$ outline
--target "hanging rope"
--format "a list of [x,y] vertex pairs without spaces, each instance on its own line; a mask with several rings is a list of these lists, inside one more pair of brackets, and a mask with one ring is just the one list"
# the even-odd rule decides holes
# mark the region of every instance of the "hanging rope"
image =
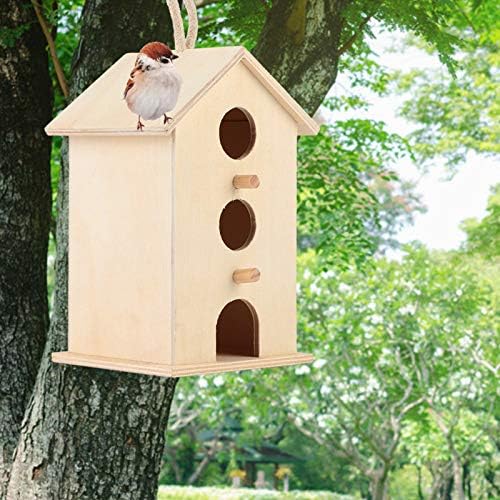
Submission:
[[198,30],[198,22],[196,6],[194,0],[184,0],[184,4],[186,8],[188,16],[188,29],[187,36],[185,36],[184,25],[178,0],[166,0],[167,5],[171,16],[174,35],[175,49],[179,52],[194,48],[196,41]]

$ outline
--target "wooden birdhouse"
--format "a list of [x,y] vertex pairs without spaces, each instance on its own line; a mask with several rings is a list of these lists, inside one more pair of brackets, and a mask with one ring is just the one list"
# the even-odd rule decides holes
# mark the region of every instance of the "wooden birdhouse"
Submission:
[[53,362],[165,376],[180,376],[296,364],[310,361],[313,357],[296,351],[296,136],[317,134],[318,126],[244,47],[186,49],[175,63],[184,81],[171,123],[145,122],[144,132],[136,131],[137,117],[129,111],[122,98],[123,88],[137,54],[126,54],[52,121],[45,129],[49,135],[69,136],[69,327],[68,352],[52,353]]

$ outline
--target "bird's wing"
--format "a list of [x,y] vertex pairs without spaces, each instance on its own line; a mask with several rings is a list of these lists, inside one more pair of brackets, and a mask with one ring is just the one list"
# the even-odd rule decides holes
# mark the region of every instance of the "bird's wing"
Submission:
[[127,82],[124,92],[124,97],[125,99],[127,95],[134,85],[134,80],[137,74],[144,72],[143,64],[138,57],[136,60],[135,65],[133,69],[130,74],[130,77]]
[[123,97],[126,98],[128,93],[132,88],[134,86],[134,82],[132,78],[129,78],[128,80],[125,88]]

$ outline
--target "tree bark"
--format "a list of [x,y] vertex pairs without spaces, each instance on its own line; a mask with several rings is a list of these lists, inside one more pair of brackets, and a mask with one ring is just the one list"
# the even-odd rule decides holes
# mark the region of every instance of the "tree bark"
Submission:
[[344,23],[343,15],[349,0],[275,0],[270,10],[254,53],[257,58],[302,106],[311,116],[315,112],[334,83],[337,77],[342,27]]
[[422,468],[421,466],[417,466],[417,473],[418,477],[417,486],[417,494],[418,500],[424,500],[425,496],[424,498],[422,483]]
[[452,477],[450,476],[451,470],[451,465],[447,462],[443,463],[443,462],[438,461],[436,462],[430,462],[427,467],[431,474],[432,480],[431,490],[429,496],[429,500],[446,500],[451,493]]
[[50,141],[42,130],[50,118],[52,110],[52,95],[45,41],[32,8],[23,6],[14,0],[6,0],[0,10],[0,136],[0,399],[0,498],[4,498],[13,456],[20,433],[23,416],[34,385],[48,325],[48,311],[46,277],[46,262],[51,203],[50,170]]
[[456,500],[465,500],[465,494],[463,486],[462,464],[458,455],[458,454],[454,453],[452,457],[453,465],[453,476],[455,495]]
[[384,467],[379,470],[375,471],[371,476],[370,491],[372,500],[386,500],[387,496],[388,467]]
[[447,476],[443,477],[443,481],[441,485],[441,489],[439,498],[441,499],[439,500],[453,500],[452,498],[453,486],[454,481],[453,476]]
[[[54,314],[32,399],[28,408],[13,466],[7,495],[9,499],[142,499],[156,498],[158,473],[164,445],[164,433],[176,380],[51,364],[50,357],[52,351],[66,349],[67,325],[68,181],[67,154],[63,154],[63,162],[58,197],[59,210],[57,229],[56,291]],[[162,0],[150,0],[121,2],[90,0],[85,5],[82,17],[81,39],[74,61],[70,95],[74,98],[125,52],[136,51],[147,41],[170,38],[168,12]],[[146,17],[144,12],[155,13]]]
[[[158,472],[161,464],[165,428],[176,381],[114,372],[57,365],[50,363],[50,352],[66,349],[67,321],[68,170],[67,156],[63,155],[61,178],[58,194],[59,212],[57,230],[56,290],[54,316],[36,383],[34,396],[28,408],[8,488],[8,499],[134,499],[156,498]],[[348,0],[310,0],[306,15],[302,17],[304,0],[278,0],[271,9],[255,54],[309,112],[314,113],[336,78],[342,11]],[[150,0],[114,2],[110,0],[88,0],[84,6],[80,45],[75,55],[70,97],[74,98],[125,52],[138,50],[143,43],[156,39],[168,40],[168,12],[162,0]]]
[[463,484],[464,494],[466,494],[467,498],[467,500],[472,500],[473,496],[472,495],[472,484],[471,471],[470,462],[466,462],[463,466]]

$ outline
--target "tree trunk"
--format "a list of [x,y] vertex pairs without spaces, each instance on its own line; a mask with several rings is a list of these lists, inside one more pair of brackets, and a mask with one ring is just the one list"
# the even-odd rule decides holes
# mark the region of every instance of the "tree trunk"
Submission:
[[334,83],[337,75],[343,16],[348,0],[275,0],[271,8],[254,53],[257,58],[267,69],[311,115],[315,112]]
[[383,467],[383,468],[374,472],[371,477],[370,491],[372,500],[384,500],[387,498],[388,476],[388,467]]
[[423,490],[422,485],[422,468],[421,466],[417,466],[418,481],[417,484],[417,494],[418,500],[424,500]]
[[463,466],[463,484],[464,494],[466,495],[468,500],[472,500],[473,496],[472,495],[472,483],[470,462],[466,462]]
[[50,141],[42,130],[50,118],[52,110],[52,94],[44,36],[37,23],[33,9],[13,0],[5,0],[0,11],[0,195],[0,457],[0,498],[4,498],[13,457],[18,440],[25,409],[33,389],[48,325],[48,312],[46,278],[46,262],[51,203],[50,170]]
[[[52,351],[66,349],[67,321],[68,168],[66,155],[63,155],[63,167],[58,195],[59,211],[55,310],[32,401],[28,409],[9,484],[8,499],[133,499],[155,498],[164,442],[164,432],[176,381],[114,372],[51,364],[49,356]],[[309,112],[314,113],[336,78],[342,9],[348,0],[310,0],[306,18],[294,13],[291,5],[307,3],[303,0],[278,0],[272,8],[256,51],[257,56]],[[115,2],[111,0],[87,0],[84,8],[80,45],[75,55],[70,97],[75,97],[125,52],[138,50],[143,43],[154,39],[167,40],[168,13],[163,0],[148,0]],[[296,31],[294,22],[301,26],[303,21],[305,27]],[[283,26],[282,14],[286,14],[287,24]]]
[[463,486],[462,465],[458,456],[454,455],[452,458],[453,462],[453,478],[455,494],[455,500],[465,500],[465,494]]
[[443,478],[442,486],[441,484],[440,500],[453,500],[452,498],[453,484],[453,476],[447,476]]
[[445,482],[445,475],[443,471],[444,469],[442,465],[438,462],[430,462],[427,467],[432,477],[431,489],[429,493],[429,500],[436,500],[440,498],[443,486]]
[[[7,494],[9,499],[141,499],[156,498],[157,478],[164,445],[164,433],[176,380],[52,364],[49,357],[52,351],[66,349],[67,322],[68,176],[67,156],[63,153],[63,164],[58,195],[59,211],[57,231],[56,293],[54,315],[36,384],[33,398],[29,406],[15,458]],[[168,12],[162,0],[151,0],[120,2],[91,0],[86,3],[83,14],[80,44],[75,58],[71,86],[71,98],[75,97],[126,51],[137,51],[145,42],[156,39],[168,39],[169,29]],[[144,12],[155,13],[145,17]]]

